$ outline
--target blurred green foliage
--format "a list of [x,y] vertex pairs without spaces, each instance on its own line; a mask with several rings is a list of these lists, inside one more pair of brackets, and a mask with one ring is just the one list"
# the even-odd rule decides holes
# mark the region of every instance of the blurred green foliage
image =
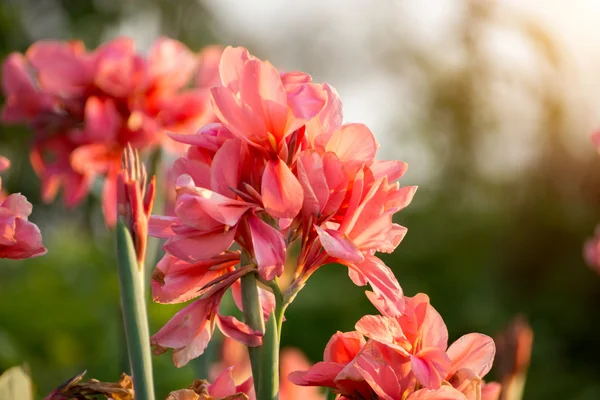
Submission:
[[[600,159],[591,151],[587,157],[576,156],[566,148],[560,138],[573,133],[564,114],[565,103],[555,91],[537,93],[537,100],[544,111],[540,126],[539,155],[533,164],[517,175],[501,181],[485,176],[476,169],[477,139],[500,121],[490,122],[478,90],[490,71],[477,60],[477,25],[486,22],[485,9],[472,8],[462,39],[473,61],[448,78],[416,53],[411,60],[429,77],[429,95],[421,119],[413,121],[414,134],[423,138],[439,163],[437,176],[421,186],[412,205],[398,215],[398,222],[410,228],[407,237],[394,254],[382,257],[394,270],[407,295],[426,292],[447,323],[452,340],[471,330],[494,335],[518,312],[527,315],[534,329],[535,340],[525,399],[567,398],[572,399],[600,399],[600,347],[596,345],[598,328],[597,307],[600,302],[600,279],[582,263],[582,245],[600,219]],[[117,379],[125,365],[113,237],[104,230],[96,196],[75,210],[65,210],[59,201],[48,206],[39,202],[39,185],[26,156],[30,134],[25,128],[0,126],[0,151],[14,162],[3,182],[9,192],[23,192],[34,204],[33,221],[40,225],[49,253],[44,257],[20,262],[0,261],[0,371],[28,362],[40,397],[68,378],[87,368],[88,376],[108,381]],[[193,49],[219,40],[209,12],[200,2],[157,0],[150,2],[106,0],[19,1],[5,0],[0,3],[0,57],[12,51],[24,51],[35,37],[26,23],[32,12],[59,12],[60,39],[82,38],[90,48],[99,44],[106,28],[125,16],[132,15],[150,6],[158,12],[160,32],[184,41]],[[346,268],[331,265],[318,270],[287,312],[282,344],[301,348],[314,361],[321,360],[324,345],[334,332],[351,330],[361,315],[374,312],[363,293],[348,280]],[[196,376],[201,362],[179,370],[173,367],[168,354],[154,358],[159,399],[173,389],[187,386]],[[532,25],[522,25],[518,28],[557,72],[561,73],[560,58],[547,37]],[[155,332],[178,307],[150,304],[151,332]],[[444,141],[436,138],[443,123]]]

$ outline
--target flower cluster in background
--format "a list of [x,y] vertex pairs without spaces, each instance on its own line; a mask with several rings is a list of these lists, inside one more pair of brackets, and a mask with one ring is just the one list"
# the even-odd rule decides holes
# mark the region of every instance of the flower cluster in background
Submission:
[[192,133],[215,117],[210,110],[207,88],[213,83],[221,48],[210,47],[198,54],[193,53],[178,41],[165,38],[158,39],[146,57],[136,52],[133,39],[121,37],[107,43],[92,51],[87,51],[81,42],[40,41],[32,45],[25,54],[13,53],[3,62],[2,81],[6,102],[2,114],[3,121],[9,123],[26,123],[35,133],[30,158],[34,169],[42,181],[42,199],[52,201],[62,186],[64,202],[69,206],[76,206],[86,197],[96,175],[105,177],[103,189],[103,210],[107,225],[112,226],[116,220],[116,179],[120,166],[121,154],[128,143],[140,151],[152,149],[158,146],[174,147],[164,134],[166,129],[173,129],[183,133]]
[[[47,250],[42,243],[42,237],[39,228],[34,224],[27,220],[32,211],[32,206],[23,195],[17,193],[7,195],[1,191],[0,208],[0,258],[19,259],[29,258],[45,254]],[[9,168],[11,161],[0,155],[0,173]],[[0,192],[2,189],[0,179]]]

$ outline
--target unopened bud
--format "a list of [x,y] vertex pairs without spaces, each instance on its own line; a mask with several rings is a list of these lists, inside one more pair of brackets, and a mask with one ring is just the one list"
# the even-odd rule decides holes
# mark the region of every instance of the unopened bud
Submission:
[[155,194],[155,177],[152,177],[148,185],[145,167],[140,161],[138,152],[129,145],[124,149],[122,159],[122,168],[118,175],[117,190],[118,216],[124,221],[132,236],[135,246],[138,262],[141,268],[144,261],[147,243],[148,223],[154,200]]

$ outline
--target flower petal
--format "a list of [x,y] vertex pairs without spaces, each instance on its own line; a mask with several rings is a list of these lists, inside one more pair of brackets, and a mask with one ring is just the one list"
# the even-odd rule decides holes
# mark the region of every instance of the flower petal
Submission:
[[380,259],[374,256],[366,256],[363,262],[355,265],[348,264],[348,266],[362,277],[365,281],[369,283],[373,290],[371,294],[367,294],[369,298],[382,314],[392,317],[399,317],[404,311],[405,305],[403,292],[396,278],[390,268],[383,263]]
[[192,235],[174,236],[169,238],[163,246],[164,250],[178,258],[188,262],[194,262],[211,258],[221,253],[229,248],[233,242],[236,230],[234,229],[228,229],[230,230],[196,234]]
[[461,337],[449,347],[447,353],[450,358],[452,363],[448,376],[453,375],[458,369],[467,368],[471,370],[482,379],[488,373],[491,368],[495,354],[495,345],[492,339],[488,336],[477,333],[470,333]]
[[256,347],[262,345],[262,333],[258,331],[255,331],[247,325],[238,320],[232,316],[222,316],[217,313],[217,324],[222,333],[226,336],[250,347]]
[[318,234],[320,242],[327,254],[339,260],[345,261],[358,264],[364,261],[364,257],[360,251],[347,236],[337,231],[330,229],[324,229],[315,225],[315,228]]
[[445,377],[450,367],[450,360],[443,349],[432,347],[421,349],[416,355],[411,355],[411,369],[420,384],[429,389],[438,389]]
[[294,384],[302,386],[322,386],[335,388],[336,386],[334,381],[336,377],[342,370],[344,366],[343,365],[331,362],[318,362],[308,370],[304,371],[296,371],[289,374],[288,379]]
[[263,279],[269,281],[282,274],[286,257],[286,249],[282,234],[277,230],[253,215],[247,219],[249,225],[256,262],[259,273]]
[[339,331],[332,336],[325,347],[323,359],[327,362],[332,362],[346,365],[351,362],[365,345],[366,341],[363,336],[363,335],[356,331],[342,333]]
[[301,185],[290,169],[281,159],[269,161],[265,167],[262,179],[261,188],[261,192],[264,208],[273,218],[293,218],[298,214],[302,207],[303,201],[303,190]]

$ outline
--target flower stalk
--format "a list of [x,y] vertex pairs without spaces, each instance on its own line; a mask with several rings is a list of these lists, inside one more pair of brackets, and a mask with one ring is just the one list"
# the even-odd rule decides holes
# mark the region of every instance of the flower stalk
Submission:
[[[252,273],[248,273],[241,278],[241,286],[244,321],[250,327],[256,331],[261,332],[265,332],[265,328],[257,284],[256,274]],[[260,380],[261,347],[248,347],[256,393],[258,393],[258,389]],[[243,251],[241,254],[240,264],[242,267],[248,265],[252,262],[251,258],[247,252]]]
[[134,389],[137,400],[154,400],[154,391],[150,341],[145,296],[144,261],[146,249],[148,218],[151,211],[154,195],[154,178],[146,189],[146,175],[144,166],[140,163],[138,153],[128,146],[123,155],[122,169],[118,178],[118,208],[119,216],[116,229],[117,244],[118,271],[121,296],[121,304],[123,315],[127,348],[133,380]]

